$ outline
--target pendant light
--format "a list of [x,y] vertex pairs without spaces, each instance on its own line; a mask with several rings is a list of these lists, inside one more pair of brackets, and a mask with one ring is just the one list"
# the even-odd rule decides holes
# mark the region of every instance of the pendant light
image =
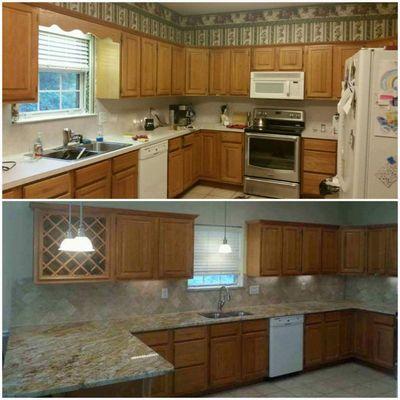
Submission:
[[224,216],[224,238],[222,243],[219,248],[219,253],[225,254],[233,252],[232,251],[231,246],[228,244],[226,236],[226,229],[227,223],[226,225],[227,213],[227,204],[225,201]]
[[71,210],[72,206],[69,204],[68,229],[66,236],[63,240],[59,248],[60,251],[74,251],[73,248],[74,240],[72,235]]

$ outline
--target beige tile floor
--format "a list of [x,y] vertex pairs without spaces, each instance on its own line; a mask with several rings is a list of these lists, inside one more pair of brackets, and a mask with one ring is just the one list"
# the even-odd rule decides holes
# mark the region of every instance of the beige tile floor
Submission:
[[211,186],[203,185],[196,185],[182,196],[182,198],[187,199],[223,199],[248,198],[253,199],[262,198],[262,197],[243,195],[245,193],[227,189],[216,188]]
[[325,368],[314,371],[298,374],[283,378],[276,378],[264,382],[214,394],[207,397],[236,398],[240,397],[247,398],[258,397],[275,398],[280,397],[284,398],[301,397],[319,398],[356,397],[368,397],[391,398],[396,397],[397,389],[397,382],[394,377],[389,375],[357,363],[346,363],[339,365]]

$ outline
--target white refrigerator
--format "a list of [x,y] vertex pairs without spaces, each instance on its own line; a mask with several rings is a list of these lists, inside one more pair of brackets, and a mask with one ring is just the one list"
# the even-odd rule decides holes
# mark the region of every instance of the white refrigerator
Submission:
[[397,51],[380,49],[362,49],[352,57],[346,60],[341,100],[338,105],[339,120],[338,133],[337,173],[331,183],[339,188],[339,198],[348,199],[361,198],[376,199],[397,198],[397,88],[398,76]]

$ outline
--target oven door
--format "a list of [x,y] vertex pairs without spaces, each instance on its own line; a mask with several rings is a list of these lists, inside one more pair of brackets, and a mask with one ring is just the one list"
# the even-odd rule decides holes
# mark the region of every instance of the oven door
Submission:
[[245,176],[261,177],[292,182],[299,182],[300,173],[299,170],[300,144],[300,136],[272,134],[262,134],[246,132],[245,149]]

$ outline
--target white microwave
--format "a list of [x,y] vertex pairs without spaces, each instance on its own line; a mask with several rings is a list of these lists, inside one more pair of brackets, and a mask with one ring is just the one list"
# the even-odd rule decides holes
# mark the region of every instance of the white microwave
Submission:
[[251,72],[250,97],[253,98],[276,99],[290,99],[299,100],[304,99],[304,72],[300,71],[294,72]]

